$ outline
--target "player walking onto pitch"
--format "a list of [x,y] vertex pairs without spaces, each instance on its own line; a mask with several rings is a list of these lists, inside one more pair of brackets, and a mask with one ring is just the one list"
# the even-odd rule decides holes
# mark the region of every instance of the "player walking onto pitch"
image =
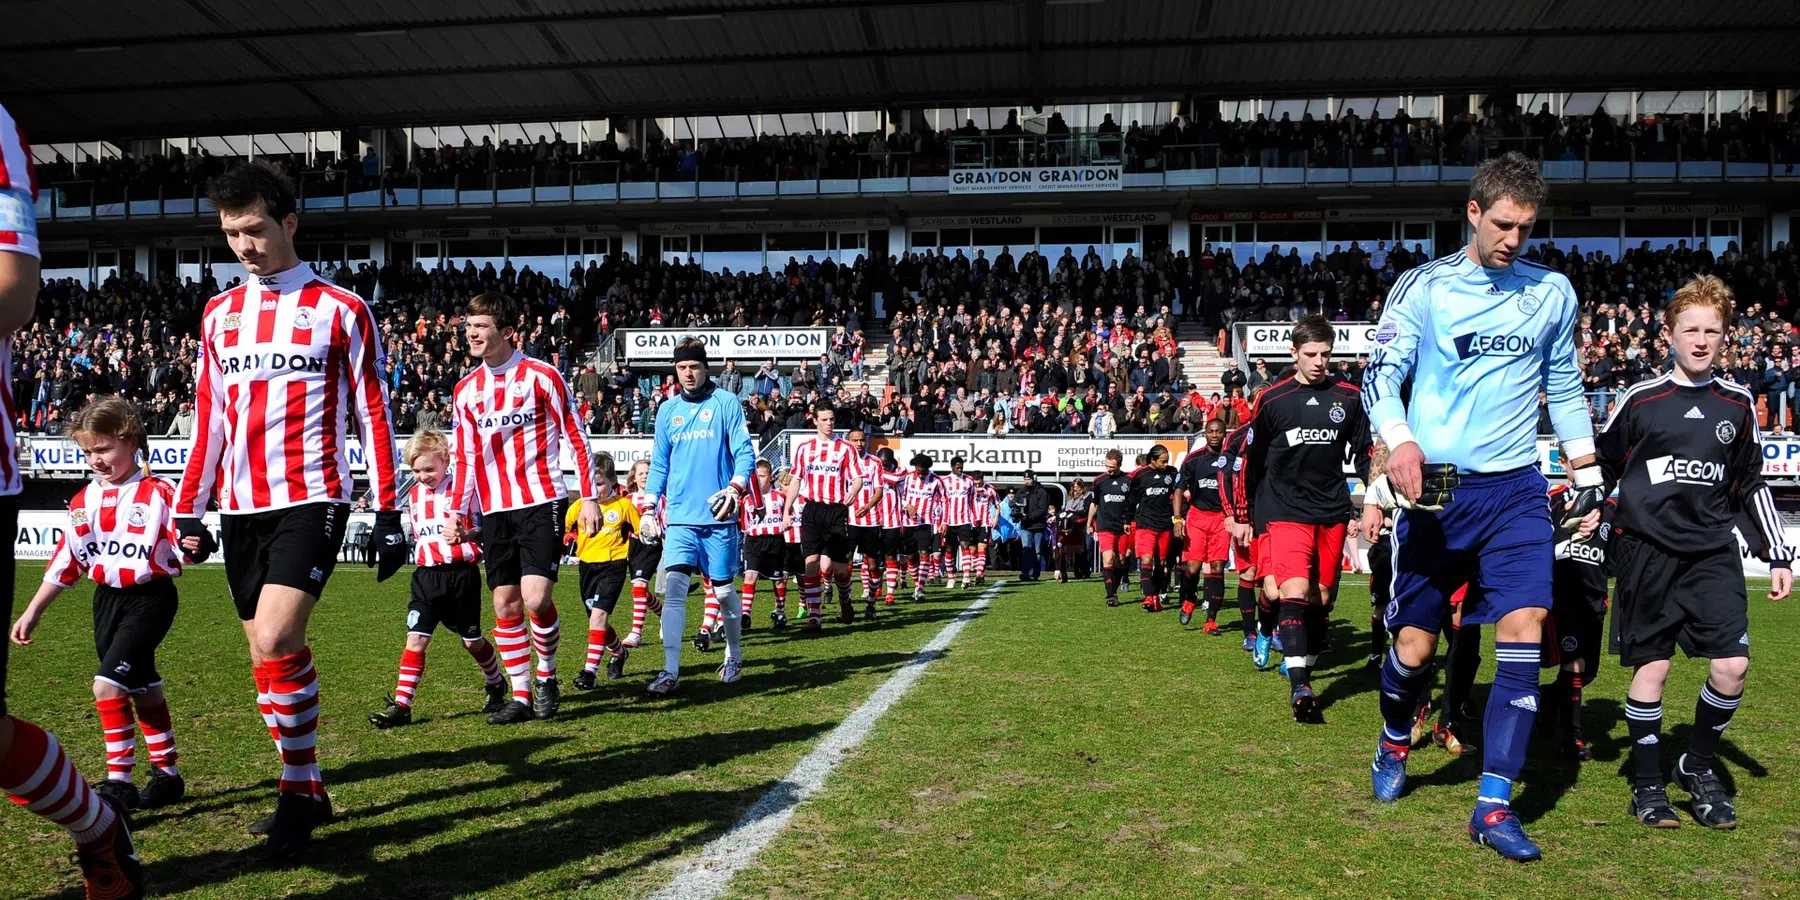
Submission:
[[[645,491],[650,467],[649,461],[641,459],[633,464],[627,476],[625,491],[637,512],[640,522],[631,540],[628,558],[633,603],[630,630],[621,642],[622,648],[633,649],[640,645],[643,626],[649,613],[663,614],[661,602],[652,591],[655,575],[661,564],[661,524],[665,515],[660,503]],[[655,520],[655,525],[645,524],[646,519]],[[645,531],[653,533],[655,537],[646,536]]]
[[[999,500],[994,487],[986,482],[984,473],[978,471],[970,473],[974,483],[972,494],[974,510],[973,541],[975,584],[986,585],[985,574],[990,535],[997,521]],[[1084,545],[1082,552],[1086,552]]]
[[1162,609],[1160,598],[1166,591],[1173,533],[1176,522],[1174,500],[1177,476],[1175,470],[1169,466],[1169,450],[1158,443],[1149,450],[1147,464],[1132,473],[1126,507],[1134,532],[1133,548],[1139,559],[1139,576],[1144,610],[1156,613]]
[[[1593,759],[1592,749],[1584,737],[1582,711],[1584,689],[1597,678],[1609,592],[1608,553],[1617,503],[1610,499],[1601,507],[1601,519],[1594,538],[1581,542],[1559,528],[1555,553],[1553,605],[1543,641],[1543,668],[1557,668],[1557,675],[1541,705],[1541,713],[1548,714],[1561,752],[1568,759],[1584,762]],[[1570,498],[1568,486],[1563,485],[1551,490],[1550,499],[1553,516],[1558,516]]]
[[911,462],[913,469],[900,483],[899,490],[903,503],[901,521],[907,540],[908,569],[913,581],[913,599],[924,599],[927,561],[936,543],[937,534],[941,529],[941,520],[936,517],[942,506],[943,494],[942,480],[931,472],[932,458],[922,453],[914,456]]
[[[1548,190],[1534,163],[1515,151],[1482,163],[1473,177],[1466,211],[1473,237],[1459,252],[1406,272],[1391,292],[1363,383],[1363,399],[1370,420],[1389,448],[1388,476],[1399,504],[1393,538],[1393,596],[1383,618],[1394,639],[1382,669],[1381,706],[1385,724],[1371,770],[1376,799],[1393,803],[1402,793],[1411,725],[1452,588],[1473,580],[1464,623],[1496,623],[1497,668],[1484,716],[1483,776],[1469,827],[1471,838],[1509,859],[1528,862],[1542,856],[1508,806],[1538,708],[1540,640],[1551,592],[1553,532],[1536,445],[1539,389],[1543,389],[1576,493],[1569,514],[1582,519],[1602,502],[1604,476],[1595,463],[1591,421],[1583,401],[1573,333],[1578,306],[1566,277],[1520,258]],[[1402,401],[1402,389],[1411,378],[1410,404]]]
[[[786,547],[783,536],[781,507],[774,503],[766,503],[758,507],[746,504],[740,514],[740,526],[744,534],[744,567],[740,600],[743,622],[750,620],[757,584],[763,579],[769,579],[779,600],[771,614],[771,627],[785,628],[785,595]],[[760,458],[756,463],[754,473],[757,491],[764,497],[774,496],[775,490],[771,462]]]
[[[561,561],[565,488],[562,465],[565,454],[576,470],[580,496],[577,518],[581,535],[597,532],[600,518],[588,444],[567,385],[555,367],[525,355],[512,344],[521,318],[516,302],[501,293],[487,292],[470,299],[464,323],[469,352],[480,363],[457,384],[454,401],[456,478],[452,488],[452,510],[465,509],[469,490],[477,492],[485,537],[485,564],[495,612],[495,642],[513,689],[513,700],[488,718],[489,724],[501,725],[554,717],[560,706],[557,658],[561,626],[553,595]],[[452,544],[461,540],[462,524],[453,520],[447,536]],[[534,680],[529,669],[533,650],[538,658]]]
[[[510,698],[495,650],[482,633],[480,563],[482,556],[479,519],[472,510],[473,493],[465,493],[462,509],[451,508],[453,475],[449,472],[450,450],[448,438],[434,430],[415,433],[403,448],[403,458],[416,480],[408,493],[407,510],[413,538],[414,564],[405,640],[396,687],[386,708],[369,715],[369,723],[382,730],[411,724],[414,699],[426,665],[426,654],[438,625],[458,637],[484,675],[487,699],[483,714],[497,713]],[[445,537],[452,519],[466,523],[459,542],[452,544]]]
[[901,486],[906,474],[899,470],[894,450],[884,447],[877,454],[881,464],[880,476],[884,490],[875,511],[881,534],[882,554],[886,562],[883,591],[883,605],[896,605],[902,557],[906,555],[905,531],[901,527]]
[[861,479],[862,489],[850,502],[849,519],[853,550],[859,550],[862,556],[861,575],[866,620],[874,621],[876,596],[880,586],[880,571],[883,565],[884,555],[879,506],[886,493],[881,459],[866,452],[867,440],[864,430],[854,428],[845,437],[857,453],[855,459]]
[[[70,435],[85,451],[97,478],[81,489],[69,504],[66,525],[35,596],[11,631],[12,642],[27,647],[45,611],[59,594],[77,584],[84,572],[95,581],[94,604],[95,645],[101,659],[92,687],[106,751],[108,778],[94,789],[127,811],[164,806],[182,798],[186,785],[179,773],[170,712],[154,656],[173,623],[178,603],[173,579],[181,574],[171,511],[175,493],[172,484],[141,469],[135,460],[148,451],[147,437],[133,404],[115,395],[96,400],[83,410]],[[153,770],[141,795],[133,782],[135,736],[140,721]]]
[[[1368,479],[1370,432],[1356,389],[1331,377],[1328,367],[1335,336],[1334,327],[1321,316],[1308,316],[1291,329],[1295,374],[1276,383],[1261,395],[1251,417],[1243,469],[1245,496],[1249,498],[1251,517],[1267,523],[1266,577],[1272,577],[1279,592],[1278,625],[1284,656],[1282,668],[1290,679],[1290,706],[1295,722],[1323,724],[1322,712],[1310,683],[1310,671],[1321,651],[1327,625],[1327,601],[1337,581],[1348,522],[1354,512],[1342,469],[1346,457],[1354,461],[1359,477]],[[1238,540],[1248,541],[1253,527],[1240,523]]]
[[846,624],[855,622],[851,593],[849,563],[852,555],[848,504],[861,493],[864,481],[858,451],[849,443],[834,437],[835,409],[822,403],[813,410],[817,434],[796,443],[793,453],[794,481],[786,497],[785,518],[793,521],[795,498],[807,500],[801,520],[801,539],[806,568],[802,584],[808,619],[800,630],[814,633],[821,629],[821,606],[828,589],[823,582],[828,575],[839,591],[840,621]]
[[383,373],[381,335],[363,299],[321,279],[294,251],[296,193],[287,178],[263,162],[232,167],[208,184],[208,199],[219,212],[221,228],[250,280],[209,300],[202,317],[196,406],[199,413],[174,511],[183,549],[197,563],[216,548],[200,517],[217,491],[227,580],[249,643],[260,709],[284,764],[275,814],[251,826],[252,833],[267,834],[270,858],[289,858],[306,847],[314,827],[333,818],[317,763],[318,675],[307,641],[307,626],[340,552],[353,489],[347,442],[353,412],[377,511],[372,539],[383,580],[405,562],[406,547],[396,485],[397,461]]
[[601,451],[593,453],[601,526],[591,534],[580,533],[577,511],[571,509],[564,524],[575,545],[582,600],[589,612],[587,656],[583,670],[572,683],[578,690],[595,690],[599,686],[596,676],[600,663],[608,657],[606,676],[609,681],[622,678],[629,650],[624,646],[610,620],[629,573],[629,538],[641,528],[641,520],[636,507],[630,499],[616,490],[616,462],[610,453]]
[[1617,578],[1612,636],[1621,664],[1634,669],[1625,711],[1632,747],[1632,816],[1652,827],[1674,827],[1680,823],[1665,794],[1661,754],[1662,696],[1675,648],[1709,661],[1709,676],[1700,689],[1688,751],[1675,759],[1672,773],[1676,784],[1692,796],[1694,819],[1708,828],[1735,828],[1734,801],[1717,772],[1716,750],[1742,699],[1750,645],[1746,589],[1733,526],[1735,508],[1748,509],[1762,537],[1771,571],[1770,600],[1783,600],[1792,588],[1790,548],[1769,487],[1763,482],[1761,443],[1753,397],[1745,388],[1712,375],[1734,309],[1730,291],[1717,277],[1701,276],[1679,289],[1663,313],[1663,333],[1676,363],[1670,373],[1634,386],[1619,400],[1598,439],[1599,465],[1620,490],[1609,555]]
[[1188,625],[1196,608],[1196,590],[1204,573],[1204,634],[1218,636],[1221,632],[1216,620],[1223,603],[1225,566],[1230,554],[1230,536],[1225,527],[1220,488],[1221,475],[1230,467],[1232,458],[1223,448],[1226,432],[1223,421],[1215,418],[1208,421],[1203,432],[1205,444],[1187,453],[1179,468],[1178,489],[1173,497],[1177,536],[1183,540],[1183,563],[1180,624]]
[[951,460],[951,473],[941,478],[944,489],[944,525],[946,538],[944,552],[947,575],[946,588],[956,588],[957,572],[960,567],[965,589],[973,582],[974,515],[974,478],[964,473],[965,461],[960,455]]
[[[721,585],[729,585],[739,572],[742,539],[738,519],[746,494],[753,506],[760,506],[764,498],[755,492],[753,473],[755,454],[738,398],[718,388],[708,375],[705,342],[686,337],[675,347],[674,358],[680,393],[664,402],[658,412],[647,492],[653,501],[666,501],[667,519],[663,556],[666,572],[662,635],[665,665],[649,686],[649,692],[665,696],[678,686],[685,619],[685,601],[693,575],[703,573]],[[727,650],[719,672],[723,683],[739,681],[742,669],[741,614],[737,593],[726,589],[721,600]],[[649,526],[645,536],[657,537]]]
[[1099,548],[1106,603],[1109,607],[1118,607],[1118,592],[1125,577],[1131,550],[1123,540],[1130,518],[1127,504],[1131,491],[1131,479],[1121,472],[1123,453],[1116,448],[1106,451],[1104,472],[1093,480],[1092,491],[1094,499],[1088,518],[1088,532],[1094,535]]
[[[140,864],[125,813],[90,789],[53,736],[29,721],[8,714],[6,694],[9,642],[0,640],[0,789],[17,805],[67,830],[77,845],[76,859],[82,871],[86,896],[92,900],[142,897],[143,887]],[[0,105],[0,372],[11,373],[13,333],[32,322],[40,283],[39,247],[35,216],[36,187],[30,147],[4,107]],[[16,406],[11,390],[0,390],[0,540],[10,546],[17,541],[18,496],[24,485],[17,465]],[[13,582],[17,559],[8,552],[0,560],[0,600],[6,620],[10,620],[14,603]]]

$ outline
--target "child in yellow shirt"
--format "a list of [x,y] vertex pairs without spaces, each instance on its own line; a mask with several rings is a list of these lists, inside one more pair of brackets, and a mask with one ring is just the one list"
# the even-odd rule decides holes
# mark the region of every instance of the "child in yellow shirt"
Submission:
[[629,651],[621,644],[618,633],[607,624],[628,575],[629,540],[639,529],[639,513],[629,497],[617,491],[615,462],[611,454],[602,451],[591,454],[599,493],[601,527],[592,535],[582,535],[577,525],[577,504],[572,504],[565,525],[569,538],[575,545],[582,599],[589,612],[589,635],[585,668],[572,682],[577,689],[594,691],[598,686],[596,674],[602,659],[611,654],[607,667],[607,680],[621,679]]

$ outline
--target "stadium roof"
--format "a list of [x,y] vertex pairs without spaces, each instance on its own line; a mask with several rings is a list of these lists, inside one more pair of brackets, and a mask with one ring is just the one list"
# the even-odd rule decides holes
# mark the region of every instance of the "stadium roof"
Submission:
[[246,4],[216,0],[0,0],[0,96],[37,142],[330,129],[354,126],[589,119],[607,116],[1085,102],[1215,96],[1422,94],[1527,89],[1756,87],[1791,84],[1800,4],[1762,0],[1528,0],[1506,3],[1460,0],[1221,2],[1217,0],[959,0],[287,0]]

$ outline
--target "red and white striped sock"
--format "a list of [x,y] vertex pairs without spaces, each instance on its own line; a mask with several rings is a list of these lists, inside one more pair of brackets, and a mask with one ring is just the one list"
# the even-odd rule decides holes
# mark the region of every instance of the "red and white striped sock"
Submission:
[[986,553],[977,551],[974,555],[974,563],[976,579],[985,579],[986,557]]
[[648,611],[649,588],[647,583],[635,580],[632,583],[632,615],[629,635],[635,637],[641,635]]
[[71,763],[55,738],[32,723],[15,717],[13,721],[13,746],[5,758],[0,760],[0,787],[14,802],[68,830],[78,845],[87,845],[109,836],[116,817],[112,807],[101,800]]
[[852,598],[852,583],[850,573],[847,566],[841,576],[836,576],[835,580],[838,592],[838,597],[840,602],[849,602]]
[[701,626],[702,630],[710,631],[718,626],[719,622],[721,605],[717,593],[717,587],[711,579],[702,577],[703,598],[703,616]]
[[557,673],[557,654],[560,641],[560,624],[557,611],[552,603],[544,613],[531,615],[531,629],[532,645],[537,657],[536,677],[540,680],[545,680],[555,677]]
[[263,667],[270,680],[270,699],[279,729],[279,744],[283,767],[279,791],[306,794],[315,799],[324,799],[325,793],[317,762],[316,737],[319,704],[317,675],[309,648],[302,648],[298,653],[265,661]]
[[166,699],[152,705],[139,696],[134,701],[150,764],[157,770],[170,775],[178,774],[176,763],[178,756],[172,730],[171,714]]
[[616,630],[610,625],[602,631],[602,643],[605,651],[615,656],[623,652],[624,648],[620,637]]
[[961,556],[960,563],[962,578],[965,586],[969,584],[975,567],[974,552],[963,551],[958,554]]
[[257,692],[257,702],[260,713],[275,745],[279,750],[280,742],[280,735],[273,707],[269,697],[270,685],[269,677],[261,665],[253,665],[253,671]]
[[95,700],[95,704],[103,732],[108,780],[128,782],[132,780],[135,763],[136,724],[129,695]]
[[808,575],[801,578],[803,602],[807,615],[810,619],[820,619],[822,581],[819,575]]
[[861,563],[860,572],[863,596],[866,601],[873,601],[875,580],[873,574],[871,561],[865,556]]
[[494,642],[502,665],[512,685],[514,700],[529,704],[531,700],[530,681],[530,644],[524,622],[524,616],[496,620],[494,631]]
[[410,709],[426,664],[426,657],[424,653],[409,648],[404,650],[400,661],[398,680],[393,696],[394,703]]
[[488,685],[497,685],[503,683],[502,673],[494,646],[485,638],[479,638],[474,641],[464,641],[464,647],[477,663]]
[[785,616],[787,608],[788,579],[785,575],[775,580],[774,587],[776,610]]
[[891,559],[887,563],[885,573],[885,596],[889,601],[893,600],[897,591],[900,571],[896,561]]
[[909,556],[906,562],[905,568],[906,580],[909,585],[918,585],[918,578],[919,562],[916,556]]
[[597,671],[606,651],[606,643],[605,636],[608,629],[596,629],[589,627],[586,660],[584,667],[585,672],[592,673]]
[[756,581],[746,574],[742,582],[740,594],[740,607],[741,615],[747,617],[752,616],[754,600],[756,593]]

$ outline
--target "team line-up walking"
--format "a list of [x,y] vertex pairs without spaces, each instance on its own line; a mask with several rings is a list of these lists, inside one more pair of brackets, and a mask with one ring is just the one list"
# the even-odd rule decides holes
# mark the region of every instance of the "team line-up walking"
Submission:
[[[335,815],[317,759],[318,668],[305,635],[340,552],[353,494],[346,440],[354,429],[367,457],[378,579],[415,562],[395,688],[368,722],[382,730],[410,726],[430,644],[440,625],[460,641],[485,682],[487,723],[498,726],[555,718],[560,707],[558,580],[566,553],[576,558],[589,639],[577,689],[620,678],[652,612],[660,617],[663,660],[647,689],[658,696],[678,690],[687,633],[686,600],[697,579],[704,611],[690,642],[702,654],[721,647],[720,681],[738,682],[757,588],[771,584],[771,628],[788,627],[787,580],[800,583],[800,631],[821,632],[833,597],[847,627],[933,582],[983,584],[990,536],[1010,525],[996,491],[958,458],[940,475],[928,455],[870,454],[862,432],[838,438],[829,406],[813,410],[818,432],[796,443],[788,468],[757,460],[739,402],[712,384],[704,342],[686,338],[673,350],[679,394],[660,407],[651,459],[633,465],[622,486],[611,455],[590,452],[561,375],[515,349],[518,306],[496,292],[468,299],[464,334],[475,365],[457,387],[452,434],[420,433],[396,447],[373,321],[362,299],[321,279],[294,254],[294,188],[272,167],[235,167],[208,187],[226,238],[250,277],[206,306],[197,404],[203,413],[179,488],[142,469],[148,439],[132,405],[114,397],[90,404],[73,430],[96,476],[70,500],[66,530],[35,597],[11,627],[10,644],[32,646],[46,608],[84,575],[94,580],[95,699],[106,753],[106,777],[91,790],[50,735],[0,709],[0,789],[73,835],[90,896],[139,897],[143,885],[128,814],[177,801],[186,793],[156,650],[173,623],[182,568],[220,553],[248,646],[257,704],[281,763],[274,811],[249,826],[273,859],[295,858]],[[1559,670],[1551,695],[1564,748],[1584,759],[1580,693],[1597,673],[1609,565],[1616,575],[1610,648],[1632,672],[1626,715],[1633,742],[1629,810],[1645,826],[1676,827],[1664,771],[1689,795],[1699,824],[1731,829],[1736,812],[1716,768],[1717,743],[1742,699],[1749,648],[1747,597],[1731,523],[1748,509],[1773,570],[1771,600],[1789,593],[1791,553],[1760,469],[1759,433],[1747,393],[1711,376],[1733,300],[1717,279],[1701,278],[1678,290],[1663,319],[1676,368],[1628,392],[1596,438],[1583,403],[1573,347],[1574,296],[1564,277],[1517,257],[1546,195],[1533,166],[1515,153],[1482,165],[1470,186],[1468,247],[1407,274],[1394,293],[1362,386],[1328,376],[1334,330],[1320,317],[1293,327],[1294,372],[1260,394],[1249,422],[1234,432],[1208,422],[1202,444],[1178,459],[1156,445],[1128,473],[1115,450],[1091,490],[1073,489],[1062,511],[1063,549],[1026,540],[1025,580],[1034,581],[1040,548],[1058,559],[1058,576],[1080,575],[1086,533],[1097,541],[1106,604],[1115,606],[1134,559],[1144,608],[1156,613],[1178,581],[1182,625],[1204,608],[1204,633],[1219,634],[1227,567],[1235,562],[1245,649],[1259,669],[1279,650],[1294,722],[1325,723],[1311,676],[1324,645],[1350,520],[1371,540],[1382,720],[1370,773],[1377,800],[1402,799],[1409,753],[1426,732],[1452,751],[1467,751],[1461,718],[1484,624],[1495,628],[1498,669],[1482,720],[1482,772],[1468,826],[1471,839],[1519,862],[1542,855],[1509,807],[1540,706],[1539,665]],[[1663,758],[1661,696],[1675,648],[1710,661],[1688,749]],[[1535,427],[1538,391],[1546,392],[1571,481],[1553,493],[1538,468]],[[0,241],[0,266],[36,269],[36,233],[20,224]],[[1449,682],[1437,725],[1426,726],[1439,634],[1451,630]],[[29,181],[0,184],[9,220],[30,224]],[[1031,478],[1009,504],[1029,527],[1048,501]],[[0,323],[15,329],[30,318],[30,292],[6,293]],[[19,472],[6,466],[0,521],[15,529]],[[1369,485],[1360,515],[1345,482],[1345,462]],[[140,790],[134,778],[139,730],[152,771]],[[480,627],[483,578],[495,613],[491,642]],[[200,518],[213,503],[222,517],[217,539]],[[630,625],[613,618],[628,583]],[[415,482],[399,491],[402,458]]]

